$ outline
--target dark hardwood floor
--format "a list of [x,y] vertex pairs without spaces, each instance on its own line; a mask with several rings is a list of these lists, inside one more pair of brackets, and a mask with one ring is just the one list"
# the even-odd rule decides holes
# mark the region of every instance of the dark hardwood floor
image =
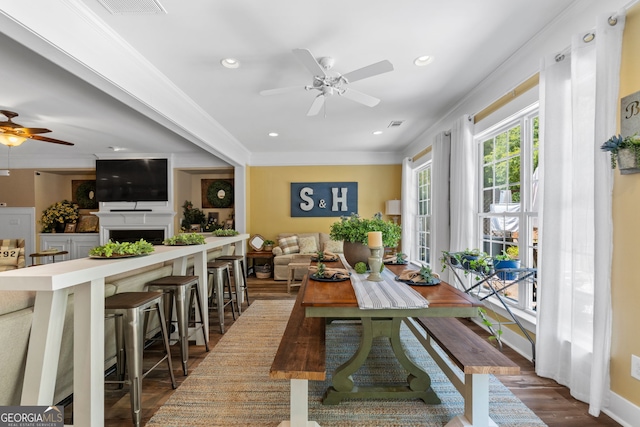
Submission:
[[[505,346],[504,353],[521,366],[521,374],[516,376],[499,376],[500,380],[550,427],[620,426],[614,421],[602,413],[598,419],[589,415],[587,405],[572,398],[567,389],[550,380],[538,377],[531,363],[514,351]],[[173,393],[165,366],[160,366],[149,374],[143,382],[143,424],[147,422]],[[128,388],[118,389],[117,385],[107,384],[105,388],[105,426],[131,426],[130,406]],[[249,294],[252,302],[258,299],[294,299],[297,288],[289,296],[286,291],[286,282],[277,282],[267,279],[258,279],[250,277],[248,283]],[[193,371],[207,354],[203,346],[190,345],[189,370]],[[212,349],[221,337],[216,313],[212,312],[210,318],[210,338]],[[179,362],[179,348],[174,344],[173,349],[174,370],[178,386],[184,379]],[[482,336],[488,335],[478,326],[469,321],[468,326]],[[229,326],[234,322],[228,309],[224,325]],[[145,364],[152,363],[153,354],[145,353]],[[72,415],[72,404],[64,410],[68,418]]]

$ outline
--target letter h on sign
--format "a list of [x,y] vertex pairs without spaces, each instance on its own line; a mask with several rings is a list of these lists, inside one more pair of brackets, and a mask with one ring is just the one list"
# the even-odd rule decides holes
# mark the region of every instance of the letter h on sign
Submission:
[[333,182],[319,183],[291,183],[291,217],[332,217],[347,216],[353,213],[358,213],[358,189],[357,182]]

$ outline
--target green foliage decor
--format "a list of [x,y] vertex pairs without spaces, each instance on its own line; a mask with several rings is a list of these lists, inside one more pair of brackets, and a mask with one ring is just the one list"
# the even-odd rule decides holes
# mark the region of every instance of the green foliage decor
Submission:
[[618,159],[621,149],[630,149],[634,154],[637,165],[640,165],[640,136],[633,134],[635,135],[624,137],[624,138],[620,135],[615,135],[601,145],[601,150],[607,152],[611,152],[611,168],[615,169],[618,163]]
[[147,254],[154,251],[153,245],[141,238],[138,242],[116,242],[110,241],[104,245],[92,248],[89,252],[89,256],[111,257],[141,255]]
[[61,201],[53,204],[43,211],[40,221],[42,225],[42,232],[49,233],[55,229],[57,225],[63,225],[67,223],[76,223],[79,217],[78,206],[67,200]]
[[367,265],[363,262],[359,262],[355,264],[354,269],[358,274],[364,274],[367,270]]
[[233,187],[231,183],[227,181],[221,180],[217,180],[210,184],[207,190],[207,199],[213,207],[218,208],[228,208],[232,206],[234,201],[234,196]]
[[163,241],[163,244],[168,246],[175,245],[196,245],[205,243],[205,239],[203,235],[196,233],[180,233]]
[[181,227],[185,230],[189,230],[192,224],[198,224],[204,226],[206,221],[206,217],[203,211],[198,208],[193,207],[191,201],[186,200],[182,206],[183,210],[183,219],[181,223]]
[[239,233],[238,231],[231,229],[217,229],[219,230],[215,230],[212,234],[217,237],[225,237],[238,235]]
[[347,242],[368,244],[368,232],[378,231],[382,232],[383,246],[391,248],[396,247],[401,237],[401,226],[390,221],[386,221],[382,220],[382,215],[379,211],[372,219],[361,218],[355,213],[350,216],[345,216],[341,217],[340,221],[333,223],[330,227],[330,236],[332,240],[341,240]]

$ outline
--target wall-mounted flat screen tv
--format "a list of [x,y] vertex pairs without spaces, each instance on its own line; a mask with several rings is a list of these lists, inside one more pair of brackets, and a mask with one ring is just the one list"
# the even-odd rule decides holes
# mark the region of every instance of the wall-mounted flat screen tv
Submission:
[[168,201],[168,159],[106,159],[104,160],[96,160],[96,199],[100,202],[130,202],[153,201]]

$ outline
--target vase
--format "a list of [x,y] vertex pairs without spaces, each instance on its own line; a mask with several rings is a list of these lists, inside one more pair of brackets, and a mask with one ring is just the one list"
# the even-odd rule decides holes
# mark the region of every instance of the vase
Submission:
[[63,223],[56,222],[54,229],[56,233],[64,233],[65,229],[65,224]]
[[[515,269],[520,268],[520,260],[494,260],[493,265],[496,270],[509,269]],[[497,276],[502,280],[516,280],[518,276],[518,272],[512,272],[498,271]]]
[[346,260],[352,268],[355,268],[355,264],[359,262],[368,263],[368,259],[371,255],[371,251],[367,245],[357,242],[350,242],[344,241],[343,246],[343,253]]

